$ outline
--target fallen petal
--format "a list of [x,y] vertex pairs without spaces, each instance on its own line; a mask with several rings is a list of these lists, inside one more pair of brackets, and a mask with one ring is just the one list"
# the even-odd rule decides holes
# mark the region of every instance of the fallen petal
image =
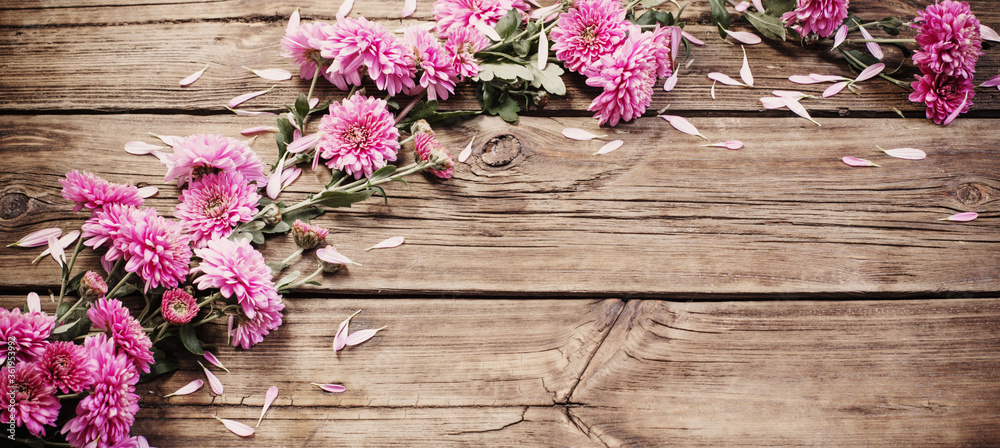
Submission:
[[762,0],[752,0],[754,6],[757,11],[762,13],[765,12],[765,8],[763,5]]
[[981,23],[980,28],[981,39],[996,42],[1000,42],[1000,35],[994,30],[988,26]]
[[291,79],[292,75],[289,71],[282,69],[266,69],[260,70],[256,69],[252,69],[246,68],[258,76],[265,79],[275,81],[282,81],[286,80]]
[[848,25],[841,25],[835,35],[834,43],[832,48],[836,48],[844,42],[848,34]]
[[821,82],[831,82],[848,81],[851,80],[842,76],[834,75],[822,75],[813,73],[808,76],[816,81]]
[[286,188],[296,181],[300,176],[302,172],[301,168],[292,167],[285,170],[282,175],[282,188]]
[[959,222],[967,222],[972,221],[978,218],[978,213],[974,212],[964,212],[962,213],[954,214],[946,218],[941,219],[944,220]]
[[855,80],[855,82],[859,82],[870,79],[876,76],[880,73],[885,69],[885,63],[877,63],[868,67],[861,72]]
[[717,83],[714,79],[711,87],[710,90],[710,95],[713,100],[717,99],[716,98],[715,89]]
[[54,236],[50,236],[48,240],[48,249],[52,258],[62,267],[66,261],[64,249],[59,245],[58,239]]
[[457,160],[461,163],[464,163],[471,155],[473,148],[473,144],[475,137],[473,137],[468,144],[460,153]]
[[702,145],[702,146],[707,147],[715,147],[724,148],[732,150],[738,150],[743,147],[743,143],[741,141],[737,141],[729,141],[718,143]]
[[401,236],[395,236],[397,237],[392,237],[380,242],[373,246],[364,250],[366,251],[374,249],[387,248],[394,248],[404,244],[405,238]]
[[271,132],[279,132],[278,128],[271,126],[257,126],[255,127],[247,128],[240,131],[242,135],[251,135],[260,133]]
[[27,293],[26,303],[26,307],[28,310],[28,312],[35,313],[40,313],[41,311],[40,298],[38,294],[34,292]]
[[290,34],[295,32],[300,25],[300,14],[297,8],[290,16],[289,21],[286,27],[286,33]]
[[245,102],[258,96],[260,96],[270,92],[274,87],[273,85],[270,89],[253,92],[241,95],[231,99],[228,103],[228,108],[234,108]]
[[674,70],[664,83],[663,90],[668,92],[674,89],[678,81],[679,68]]
[[416,0],[405,0],[403,8],[400,16],[404,18],[408,17],[414,13],[416,9]]
[[180,144],[184,139],[178,136],[164,135],[160,135],[151,133],[149,134],[159,139],[166,144],[171,147],[178,146],[176,145]]
[[322,134],[317,132],[297,139],[287,146],[287,151],[291,153],[298,153],[310,149],[318,143],[322,136]]
[[270,199],[275,199],[280,193],[282,184],[281,181],[282,172],[284,168],[284,158],[279,159],[279,160],[275,170],[269,177],[266,187],[266,193]]
[[962,102],[956,107],[942,123],[942,125],[946,126],[956,119],[957,117],[963,110],[966,106],[968,99],[968,92],[966,92]]
[[912,148],[898,148],[886,150],[879,147],[885,154],[897,158],[911,160],[921,160],[926,158],[926,153],[920,149]]
[[549,16],[551,12],[559,9],[562,5],[558,2],[550,6],[536,9],[533,9],[529,14],[529,19],[535,20],[548,15],[547,21],[555,18],[555,16]]
[[704,42],[692,35],[686,31],[682,31],[681,34],[684,38],[694,45],[703,46]]
[[148,198],[158,193],[158,188],[154,186],[146,186],[148,187],[139,188],[137,191],[141,198]]
[[29,233],[16,242],[8,245],[7,247],[23,247],[27,248],[32,247],[38,247],[47,244],[50,236],[58,237],[62,234],[62,230],[59,228],[45,228]]
[[598,151],[593,154],[596,155],[601,155],[609,153],[618,149],[623,146],[624,142],[621,140],[615,140],[608,143],[601,147]]
[[585,141],[590,140],[596,138],[600,138],[608,136],[606,135],[596,135],[582,129],[576,128],[566,128],[562,130],[562,135],[567,138],[580,141]]
[[846,164],[853,167],[878,167],[880,166],[868,160],[849,156],[844,156],[846,157],[842,157],[842,161]]
[[726,32],[729,36],[734,38],[736,40],[745,44],[752,45],[761,43],[762,39],[758,36],[754,34],[749,32],[735,31],[726,30]]
[[377,329],[368,329],[362,330],[349,334],[346,339],[345,342],[347,346],[356,346],[369,340],[375,336],[379,332],[387,327],[382,327]]
[[180,86],[185,87],[190,85],[199,79],[207,69],[209,66],[209,64],[206,64],[205,68],[194,73],[183,79],[179,82]]
[[798,84],[813,84],[822,82],[823,81],[818,81],[807,75],[793,75],[788,78],[791,82]]
[[743,12],[747,10],[750,6],[750,2],[742,1],[733,8],[738,12]]
[[986,81],[979,86],[983,87],[993,87],[1000,86],[1000,76],[996,76],[996,77],[990,79]]
[[741,78],[746,85],[750,86],[754,86],[754,79],[752,75],[751,70],[749,66],[745,48],[741,46],[743,50],[743,64],[741,68],[740,73]]
[[212,392],[217,395],[221,395],[225,392],[222,384],[220,380],[199,361],[198,364],[202,367],[211,388]]
[[195,392],[201,388],[204,384],[204,381],[200,379],[196,379],[172,393],[164,396],[166,398],[173,396],[181,396],[190,394]]
[[245,424],[232,420],[218,418],[220,417],[212,416],[224,424],[228,430],[241,437],[248,437],[253,435],[255,430],[251,427]]
[[771,93],[777,97],[785,98],[789,98],[797,100],[803,98],[808,97],[811,95],[798,91],[774,90]]
[[788,97],[784,97],[785,106],[794,113],[798,115],[803,118],[805,118],[820,127],[820,124],[810,117],[806,109],[796,100]]
[[712,72],[707,74],[708,78],[723,84],[733,86],[746,86],[746,84],[735,80],[730,77],[729,76],[719,72]]
[[335,334],[333,347],[335,352],[342,350],[346,345],[346,339],[348,335],[349,329],[349,324],[351,319],[361,312],[361,310],[359,310],[353,314],[343,321],[341,323],[338,328],[337,332]]
[[265,400],[262,411],[257,423],[256,427],[260,427],[259,426],[265,414],[271,405],[278,396],[279,390],[276,386],[271,386],[266,393]]
[[548,52],[549,42],[543,26],[540,32],[539,36],[539,40],[537,56],[537,66],[539,70],[544,70],[547,64],[548,56]]
[[494,28],[487,25],[480,20],[472,20],[471,22],[475,29],[476,29],[485,35],[493,41],[501,41],[502,39],[499,35]]
[[309,108],[312,109],[316,107],[320,100],[319,98],[313,98],[309,100]]
[[240,116],[272,116],[277,115],[276,113],[264,111],[248,111],[232,109],[227,107],[227,109]]
[[681,132],[691,135],[695,135],[707,140],[697,129],[697,128],[686,119],[682,117],[673,115],[660,115],[659,117],[667,121],[676,129]]
[[[866,45],[870,53],[877,59],[881,60],[884,56],[880,46],[874,42],[867,42]],[[859,27],[859,30],[864,38],[864,39],[869,40],[874,39],[872,35],[863,27]]]
[[822,95],[825,98],[833,96],[837,94],[843,90],[848,84],[847,82],[844,81],[833,84],[824,91]]
[[151,154],[162,149],[167,149],[164,147],[150,144],[140,141],[129,141],[124,146],[125,151],[134,155],[146,155]]
[[345,17],[350,13],[352,9],[354,4],[354,0],[344,0],[337,12],[336,16],[338,20]]
[[316,250],[316,254],[319,259],[331,264],[341,264],[339,265],[353,264],[361,266],[361,264],[353,262],[349,258],[338,252],[334,246],[329,245],[324,248]]
[[337,384],[330,384],[310,383],[316,386],[325,391],[331,393],[341,393],[347,390],[344,386]]
[[228,373],[231,373],[218,359],[212,352],[206,350],[203,355],[204,359],[211,364],[217,367],[222,369]]
[[765,109],[770,110],[777,109],[785,107],[785,103],[784,98],[778,97],[761,97],[760,101]]

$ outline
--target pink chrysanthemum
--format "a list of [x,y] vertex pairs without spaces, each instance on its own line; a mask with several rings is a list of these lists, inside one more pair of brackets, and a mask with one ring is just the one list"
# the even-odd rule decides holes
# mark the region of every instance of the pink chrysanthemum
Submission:
[[474,23],[479,22],[491,28],[512,9],[517,9],[525,13],[529,8],[523,0],[435,0],[433,7],[433,12],[437,26],[438,35],[446,38],[452,33],[464,28],[475,28]]
[[375,83],[378,89],[387,91],[391,95],[395,95],[403,90],[414,86],[413,76],[416,72],[412,51],[382,25],[369,21],[363,17],[355,19],[346,17],[338,20],[329,30],[330,35],[322,49],[321,56],[332,61],[328,71],[345,77],[348,84],[361,85],[360,69],[365,66],[368,75]]
[[152,343],[139,322],[129,312],[118,299],[111,299],[101,298],[94,302],[92,306],[87,312],[87,316],[92,322],[94,328],[108,331],[114,343],[124,351],[135,364],[137,369],[147,374],[150,370],[150,364],[154,363],[154,357],[151,351]]
[[122,252],[112,243],[123,223],[129,222],[130,214],[135,210],[132,206],[119,204],[112,204],[100,210],[95,211],[94,215],[82,225],[82,236],[85,240],[84,244],[95,249],[99,248],[107,243],[109,248],[104,257],[109,261],[115,261],[122,256]]
[[103,297],[108,293],[108,287],[104,280],[96,271],[88,270],[81,279],[78,292],[83,300],[91,300]]
[[16,426],[24,426],[32,435],[43,438],[46,434],[45,426],[54,425],[60,410],[60,401],[55,397],[56,389],[50,385],[46,384],[42,377],[43,373],[36,363],[22,362],[13,367],[13,374],[9,375],[6,370],[0,383],[0,394],[3,398],[5,406],[0,406],[0,418],[5,424],[13,421]]
[[368,177],[376,170],[386,165],[387,161],[395,161],[399,147],[398,134],[392,114],[388,110],[385,100],[355,94],[352,98],[344,99],[342,103],[334,102],[330,107],[330,113],[323,116],[319,125],[319,132],[323,135],[317,146],[319,154],[330,168],[343,171],[349,175],[353,174],[355,178]]
[[438,142],[434,133],[417,133],[414,139],[416,157],[420,160],[427,162],[431,165],[427,170],[438,178],[447,179],[452,177],[454,162],[450,154],[446,148]]
[[144,202],[136,186],[112,183],[85,171],[81,173],[74,170],[66,174],[66,178],[58,180],[63,187],[62,192],[63,197],[76,203],[73,209],[74,212],[78,212],[84,207],[94,210],[99,210],[110,204],[118,204],[138,206]]
[[23,313],[17,308],[10,310],[0,307],[0,336],[4,342],[0,347],[0,353],[5,361],[10,356],[8,352],[8,344],[13,341],[15,348],[14,358],[18,361],[33,361],[41,354],[48,342],[46,341],[55,327],[55,316],[49,316],[45,313],[32,312]]
[[131,360],[123,353],[116,353],[113,342],[102,335],[87,337],[84,344],[90,358],[94,359],[97,367],[92,373],[94,383],[90,394],[78,403],[74,417],[63,426],[61,433],[66,435],[67,441],[75,447],[91,446],[102,448],[109,447],[129,438],[129,432],[139,408],[138,404],[139,396],[134,393],[139,374]]
[[652,101],[652,88],[656,78],[656,62],[652,33],[640,33],[637,27],[631,30],[629,36],[615,54],[602,57],[595,70],[589,73],[586,82],[589,86],[603,88],[603,92],[590,104],[588,111],[598,111],[594,116],[602,124],[609,123],[613,127],[620,121],[629,121],[641,115]]
[[174,215],[190,233],[196,247],[204,247],[210,240],[228,237],[234,226],[242,222],[250,222],[257,211],[256,205],[260,197],[255,186],[247,181],[240,173],[210,173],[190,183],[187,189],[182,191]]
[[681,38],[679,27],[657,27],[653,32],[653,44],[656,67],[656,78],[668,78],[673,72],[673,65],[676,58]]
[[582,0],[575,3],[575,6],[559,16],[557,26],[549,33],[553,43],[551,49],[555,52],[557,59],[564,62],[567,69],[583,74],[603,57],[613,54],[625,40],[629,24],[625,21],[626,12],[618,0]]
[[218,135],[206,134],[197,134],[183,138],[173,149],[173,154],[166,154],[164,162],[168,169],[164,181],[176,179],[178,186],[191,181],[196,177],[213,172],[238,172],[251,182],[255,182],[261,185],[266,185],[268,179],[264,172],[265,165],[248,145],[235,139]]
[[247,349],[262,341],[264,336],[282,324],[282,316],[281,312],[285,306],[277,292],[270,289],[267,293],[267,299],[265,304],[256,308],[254,316],[249,318],[240,317],[233,333],[232,343],[234,347],[240,347]]
[[90,372],[98,367],[88,356],[84,347],[68,341],[57,341],[47,345],[39,360],[38,364],[41,370],[40,374],[43,381],[47,384],[60,390],[64,393],[79,392],[88,387],[94,382]]
[[972,104],[972,99],[975,95],[973,83],[968,78],[948,76],[937,74],[927,74],[922,76],[916,74],[917,81],[911,83],[911,87],[915,90],[909,96],[910,102],[922,102],[926,104],[926,117],[939,124],[949,125],[948,117],[965,102],[959,114],[967,112]]
[[781,19],[787,25],[791,25],[803,36],[814,33],[821,37],[827,37],[834,34],[847,16],[848,0],[796,0],[797,7],[792,11],[785,13]]
[[931,73],[972,79],[975,72],[975,66],[979,56],[983,54],[979,20],[972,14],[968,3],[945,0],[941,3],[929,4],[925,11],[920,11],[912,26],[919,29],[915,39],[921,48],[913,54],[913,61],[920,66],[922,72],[926,74]]
[[166,321],[176,325],[182,325],[191,321],[199,313],[199,308],[195,299],[189,294],[181,289],[172,289],[167,291],[162,295],[161,308],[161,313]]
[[189,237],[183,233],[181,225],[157,215],[155,209],[133,210],[128,216],[128,221],[122,223],[113,239],[114,246],[124,254],[126,271],[136,273],[144,280],[146,290],[159,286],[174,287],[184,280],[189,270],[191,251],[189,247]]
[[458,76],[459,81],[467,78],[476,76],[482,70],[478,60],[475,58],[475,54],[488,46],[488,39],[478,31],[470,28],[461,28],[450,33],[444,45],[444,47],[450,56],[453,67]]
[[[420,72],[419,86],[427,90],[427,100],[446,100],[454,90],[458,74],[455,69],[452,59],[440,42],[425,29],[418,26],[411,26],[404,30],[404,42],[412,48],[416,65]],[[414,94],[417,89],[413,88],[406,93]]]
[[321,56],[321,49],[323,42],[329,38],[329,24],[322,22],[316,23],[300,24],[294,27],[289,27],[286,31],[286,35],[281,39],[282,56],[291,59],[300,66],[300,77],[307,80],[311,80],[316,72],[318,63],[320,68],[329,65],[329,61]]
[[232,241],[227,239],[209,241],[207,247],[195,250],[196,255],[202,259],[200,265],[191,271],[202,273],[195,281],[196,286],[202,290],[213,288],[219,289],[222,295],[227,298],[235,296],[244,313],[252,320],[256,315],[256,309],[267,307],[270,295],[277,295],[270,268],[266,264],[264,257],[250,245],[249,240]]
[[306,223],[300,220],[297,220],[293,222],[291,233],[297,246],[305,250],[312,249],[318,247],[328,235],[330,229]]

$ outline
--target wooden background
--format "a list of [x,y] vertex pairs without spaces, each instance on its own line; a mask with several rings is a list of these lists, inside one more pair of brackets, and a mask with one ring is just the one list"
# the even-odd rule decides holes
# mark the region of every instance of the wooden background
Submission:
[[[559,134],[567,126],[599,131],[586,108],[597,92],[577,77],[568,77],[568,95],[512,125],[485,116],[440,129],[438,135],[455,154],[475,135],[474,155],[447,182],[416,175],[409,188],[391,185],[388,207],[376,199],[317,219],[333,230],[327,240],[363,266],[355,266],[286,297],[286,323],[250,351],[222,348],[224,394],[160,398],[202,374],[194,358],[183,358],[180,371],[139,387],[143,406],[133,429],[159,447],[218,446],[598,446],[1000,446],[1000,130],[1000,90],[978,88],[971,112],[945,128],[923,119],[923,106],[908,103],[905,91],[879,79],[861,83],[861,96],[845,92],[831,99],[803,100],[821,127],[782,111],[762,111],[758,98],[777,88],[820,93],[825,86],[794,86],[789,74],[850,74],[845,65],[819,48],[767,42],[746,48],[757,83],[754,89],[718,86],[712,101],[707,72],[739,73],[741,49],[720,40],[709,22],[707,1],[692,1],[686,13],[687,29],[708,44],[694,49],[673,93],[657,92],[650,108],[688,117],[711,141],[743,140],[743,150],[712,149],[652,116],[612,129],[626,145],[605,157],[592,155],[603,143],[568,141]],[[279,54],[287,16],[298,6],[305,21],[333,21],[340,2],[237,0],[207,1],[5,0],[0,15],[0,245],[41,227],[77,228],[86,218],[61,197],[58,179],[71,169],[88,170],[112,181],[161,188],[147,203],[170,216],[179,191],[161,180],[165,169],[152,157],[131,156],[121,149],[128,140],[156,141],[149,134],[217,133],[238,138],[240,129],[273,123],[273,117],[237,117],[222,106],[234,96],[273,85],[239,67],[296,69]],[[57,283],[58,271],[50,260],[28,265],[39,251],[1,248],[0,306],[20,306],[27,291],[47,292]],[[353,12],[393,28],[431,19],[431,2],[421,2],[411,19],[398,20],[402,0],[359,0]],[[334,355],[330,347],[338,322],[360,308],[353,328],[389,327],[367,344]],[[215,415],[252,423],[271,384],[282,392],[253,439],[239,439],[211,417]],[[928,1],[855,1],[851,11],[866,19],[912,15]],[[242,108],[277,111],[309,86],[294,78]],[[283,196],[294,201],[323,184],[325,174],[308,172]],[[970,2],[982,22],[1000,30],[1000,8],[995,0]],[[995,46],[978,62],[977,84],[1000,73],[1000,53]],[[874,146],[922,148],[929,156],[921,161],[889,159]],[[295,250],[290,238],[276,238],[262,249],[273,260]],[[475,96],[466,85],[444,108],[475,109]],[[401,248],[366,252],[362,249],[396,234],[408,238]],[[849,168],[838,159],[847,155],[870,158],[882,168]],[[253,145],[266,161],[275,157],[273,138],[266,134]],[[349,390],[338,395],[322,393],[309,382],[342,382]],[[181,89],[176,82],[209,62],[210,68],[196,84]],[[964,210],[980,212],[979,220],[960,224],[939,219]],[[313,271],[316,258],[309,252],[290,269]],[[201,336],[220,341],[225,329],[212,325]],[[343,95],[324,86],[322,97]]]

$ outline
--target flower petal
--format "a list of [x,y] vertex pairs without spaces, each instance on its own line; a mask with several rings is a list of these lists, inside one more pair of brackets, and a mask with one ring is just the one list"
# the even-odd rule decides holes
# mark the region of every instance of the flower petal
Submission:
[[64,249],[59,245],[58,239],[54,236],[50,236],[48,240],[48,249],[52,258],[61,266],[65,265],[66,260],[65,253]]
[[405,0],[403,8],[401,13],[401,17],[405,18],[410,16],[415,12],[417,4],[416,5],[416,0]]
[[758,36],[750,32],[736,31],[724,30],[728,35],[736,40],[745,44],[752,45],[761,43],[762,39]]
[[107,260],[106,257],[100,257],[100,260],[102,267],[106,273],[110,274],[111,272],[114,268],[114,262],[110,260]]
[[125,151],[134,155],[147,155],[166,148],[162,146],[153,145],[140,141],[129,141],[124,146]]
[[323,135],[317,132],[297,139],[287,146],[287,151],[290,153],[298,153],[309,149],[316,145]]
[[198,362],[199,366],[201,366],[206,376],[212,391],[214,393],[217,395],[221,395],[225,392],[222,384],[220,380],[199,361]]
[[195,392],[201,388],[204,384],[204,381],[200,379],[197,379],[192,381],[186,385],[180,388],[176,391],[170,394],[165,395],[164,398],[167,398],[173,396],[181,396],[190,394]]
[[301,22],[300,15],[298,7],[290,16],[288,23],[286,27],[286,33],[291,33],[295,32],[300,25],[300,20]]
[[677,67],[666,80],[663,85],[663,90],[667,92],[671,91],[675,88],[678,81],[679,67]]
[[855,82],[859,82],[870,79],[876,76],[882,72],[885,68],[885,63],[877,63],[868,67],[861,72],[855,80]]
[[164,135],[160,135],[151,133],[149,134],[159,139],[166,144],[171,147],[177,146],[179,144],[183,141],[183,138],[178,136]]
[[747,10],[750,6],[750,2],[743,1],[739,3],[733,8],[738,12],[743,12]]
[[356,346],[369,340],[375,336],[378,332],[386,328],[384,325],[383,327],[376,329],[370,329],[360,330],[356,332],[349,334],[344,343],[348,346]]
[[222,419],[218,417],[212,416],[224,424],[226,428],[235,434],[241,437],[248,437],[253,435],[255,431],[254,428],[242,423],[232,420],[226,419]]
[[257,423],[256,427],[260,427],[259,426],[265,414],[271,405],[278,396],[279,390],[277,386],[271,386],[268,390],[266,394],[264,403],[262,411]]
[[813,84],[821,82],[814,80],[811,76],[805,75],[793,75],[788,78],[791,82],[798,84]]
[[562,5],[558,2],[550,6],[534,9],[530,12],[528,16],[530,20],[537,20],[544,16],[548,16],[546,22],[553,19],[557,16],[549,16],[551,12],[559,9]]
[[752,0],[754,6],[757,11],[762,13],[765,12],[765,8],[762,2],[762,0]]
[[343,321],[342,321],[338,328],[337,332],[335,334],[333,346],[335,352],[342,350],[346,345],[346,339],[348,335],[349,330],[349,326],[350,320],[361,312],[361,310],[359,310]]
[[211,364],[217,367],[222,369],[228,373],[231,373],[218,359],[212,352],[206,350],[203,355],[204,359]]
[[280,194],[282,185],[281,180],[285,159],[281,157],[273,173],[269,176],[266,188],[266,194],[271,199],[275,199]]
[[898,148],[886,150],[879,147],[884,153],[892,157],[910,160],[921,160],[926,158],[926,153],[920,149],[912,148]]
[[803,118],[805,118],[818,126],[822,126],[817,122],[811,118],[806,109],[799,103],[797,99],[787,97],[783,97],[784,102],[786,107],[794,113],[798,115]]
[[35,313],[40,313],[41,309],[40,298],[38,294],[34,292],[27,293],[26,303],[26,307],[28,312]]
[[601,155],[609,153],[618,149],[623,146],[624,143],[623,140],[616,140],[609,142],[600,148],[594,155]]
[[42,246],[47,244],[50,236],[59,237],[62,233],[62,229],[58,228],[45,228],[30,233],[14,243],[9,244],[7,247],[24,247],[26,248]]
[[319,103],[320,100],[321,99],[313,97],[315,98],[311,98],[308,103],[309,104],[309,108],[311,109],[315,108],[318,103]]
[[784,98],[780,97],[761,97],[760,101],[765,109],[770,110],[777,109],[785,107],[785,102]]
[[978,213],[974,212],[964,212],[962,213],[954,214],[946,218],[940,220],[945,220],[959,222],[967,222],[972,221],[978,218]]
[[472,19],[471,23],[475,29],[479,31],[493,41],[497,41],[498,42],[503,40],[494,28],[487,25],[483,21],[476,19]]
[[834,49],[841,45],[845,40],[848,34],[848,25],[841,25],[836,32],[833,47]]
[[539,39],[537,57],[537,68],[540,70],[544,70],[547,64],[548,56],[548,52],[549,42],[545,32],[544,27],[542,27],[539,35]]
[[256,75],[264,79],[275,81],[282,81],[286,80],[291,79],[292,75],[289,71],[282,69],[251,69],[247,67],[243,67],[249,70]]
[[729,141],[718,143],[701,145],[707,147],[715,147],[724,148],[732,150],[740,150],[743,146],[743,142],[734,140],[733,141]]
[[154,186],[146,186],[148,187],[139,188],[137,191],[140,197],[144,198],[148,198],[158,193],[158,188]]
[[686,119],[682,117],[673,115],[659,115],[659,117],[669,122],[677,130],[686,134],[698,136],[706,140],[708,139],[700,133],[695,126]]
[[473,148],[473,144],[475,137],[475,135],[470,141],[468,145],[460,152],[457,159],[460,163],[464,163],[471,155]]
[[956,107],[942,123],[942,125],[946,126],[956,119],[958,115],[962,112],[965,107],[967,103],[969,95],[967,91],[962,102]]
[[310,383],[316,386],[325,391],[331,393],[341,393],[347,390],[343,385],[335,384],[330,384]]
[[774,90],[773,90],[772,93],[774,96],[784,98],[790,98],[796,100],[803,98],[811,96],[799,91]]
[[344,0],[337,12],[336,17],[339,20],[345,17],[350,13],[353,8],[354,0]]
[[996,77],[990,79],[981,84],[980,87],[993,87],[1000,86],[1000,76],[996,76]]
[[996,42],[1000,42],[1000,35],[994,30],[988,26],[981,23],[980,28],[981,39]]
[[880,166],[868,160],[850,156],[842,157],[842,161],[846,164],[853,167],[878,167]]
[[253,127],[247,128],[240,131],[242,135],[251,135],[260,133],[273,132],[279,132],[278,128],[271,126],[257,126]]
[[299,178],[302,172],[301,168],[292,167],[292,168],[285,169],[281,177],[282,188],[287,188]]
[[562,135],[567,138],[580,141],[586,141],[597,138],[605,137],[608,135],[596,135],[582,129],[576,128],[566,128],[562,130]]
[[275,87],[273,85],[270,89],[253,92],[241,95],[231,99],[228,103],[228,108],[234,108],[247,101],[261,95],[268,93]]
[[206,64],[205,68],[198,71],[179,81],[179,85],[183,87],[189,86],[200,78],[210,65]]
[[682,31],[681,33],[682,37],[689,41],[691,43],[695,45],[702,46],[704,45],[704,42],[694,36],[686,31]]
[[[870,53],[877,59],[881,60],[884,56],[880,46],[874,42],[867,42],[866,45]],[[872,35],[863,27],[859,27],[859,30],[864,38],[865,40],[870,40],[874,39]]]
[[745,47],[741,46],[743,50],[743,63],[741,68],[740,73],[741,78],[746,85],[750,86],[754,86],[754,79],[751,70],[749,66],[747,57]]
[[361,265],[350,260],[349,258],[338,252],[334,246],[326,246],[325,248],[319,249],[315,252],[318,258],[328,263],[345,265],[348,264],[355,264],[361,267]]
[[826,89],[824,91],[822,95],[825,98],[833,96],[841,92],[849,83],[845,81],[844,81],[833,84]]
[[240,116],[272,116],[277,115],[276,113],[264,111],[249,111],[232,109],[227,107],[227,109]]
[[842,76],[834,75],[823,75],[812,73],[808,76],[818,82],[830,82],[849,81],[850,79]]
[[746,86],[746,84],[735,80],[730,77],[729,76],[719,72],[712,72],[707,74],[708,78],[726,85],[735,86]]
[[373,246],[364,250],[366,251],[374,249],[387,248],[394,248],[404,244],[405,238],[401,236],[395,236],[382,241]]

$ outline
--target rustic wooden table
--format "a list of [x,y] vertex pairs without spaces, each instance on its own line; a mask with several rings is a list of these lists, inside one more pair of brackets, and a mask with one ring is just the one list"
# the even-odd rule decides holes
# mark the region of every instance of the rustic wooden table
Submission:
[[[484,116],[439,131],[439,138],[456,152],[476,135],[475,153],[450,182],[414,177],[410,188],[391,187],[388,205],[375,200],[324,215],[317,222],[333,229],[329,241],[361,263],[287,297],[286,323],[249,352],[222,347],[224,396],[158,397],[202,376],[194,358],[183,358],[181,370],[139,387],[142,408],[133,431],[160,447],[329,446],[1000,446],[1000,91],[978,89],[972,111],[946,128],[928,122],[902,89],[878,80],[863,83],[861,93],[805,102],[821,128],[783,111],[762,112],[758,98],[777,88],[819,92],[823,87],[790,85],[789,74],[849,74],[845,66],[820,49],[768,43],[746,48],[758,83],[755,89],[720,87],[710,100],[708,71],[739,72],[741,48],[721,41],[709,23],[707,1],[691,1],[687,29],[708,44],[696,49],[674,92],[657,91],[651,108],[686,116],[713,140],[742,139],[743,150],[711,149],[653,117],[616,127],[626,146],[604,157],[591,155],[602,143],[566,141],[559,133],[565,127],[597,128],[585,109],[597,92],[571,76],[568,95],[512,125]],[[0,245],[43,226],[78,227],[83,220],[60,195],[58,179],[71,169],[88,170],[113,181],[161,187],[147,203],[169,216],[178,196],[155,158],[131,156],[121,149],[127,140],[149,140],[148,132],[171,135],[215,133],[237,137],[244,127],[273,124],[273,117],[238,117],[222,108],[229,98],[272,85],[239,67],[294,69],[279,53],[287,16],[299,6],[305,20],[333,20],[340,2],[264,0],[5,0],[0,15]],[[28,264],[37,251],[0,248],[0,306],[17,306],[29,291],[46,292],[58,279],[54,263]],[[335,355],[329,348],[338,322],[358,308],[357,328],[388,325],[388,330],[362,347]],[[256,420],[267,387],[278,385],[281,396],[253,439],[239,439],[211,417]],[[927,1],[855,1],[851,10],[864,18],[914,15]],[[400,0],[359,0],[353,12],[397,28]],[[247,106],[275,112],[309,86],[295,78]],[[927,159],[912,161],[882,157],[875,146],[924,148]],[[1000,72],[1000,52],[995,46],[980,60],[977,84]],[[982,22],[1000,29],[997,1],[971,1]],[[317,189],[324,177],[309,172],[287,194],[298,197]],[[408,237],[405,246],[388,251],[361,250],[393,234]],[[846,154],[877,159],[882,168],[852,169],[838,160]],[[270,240],[262,251],[281,259],[295,248],[289,239]],[[209,62],[210,68],[199,82],[182,90],[176,82]],[[475,96],[466,87],[446,107],[476,108]],[[309,382],[341,382],[349,389],[341,395],[324,394]],[[938,220],[963,210],[981,213],[978,221],[959,223]],[[253,146],[267,160],[274,160],[274,140],[262,137]],[[432,21],[430,2],[421,2],[412,20]],[[213,326],[209,340],[223,338],[225,326]],[[311,272],[312,257],[296,267]],[[324,86],[321,96],[339,95]]]

